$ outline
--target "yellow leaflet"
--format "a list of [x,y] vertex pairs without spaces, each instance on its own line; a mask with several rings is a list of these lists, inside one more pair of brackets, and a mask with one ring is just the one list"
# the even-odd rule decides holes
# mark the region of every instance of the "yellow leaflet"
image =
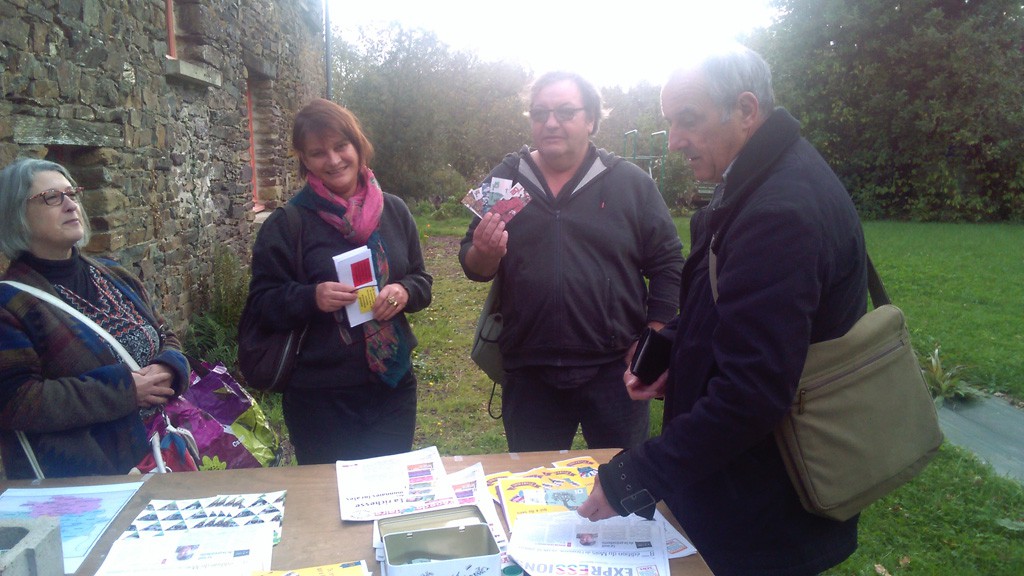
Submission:
[[372,285],[359,289],[357,293],[360,310],[361,312],[366,313],[370,311],[376,299],[377,293],[377,287]]

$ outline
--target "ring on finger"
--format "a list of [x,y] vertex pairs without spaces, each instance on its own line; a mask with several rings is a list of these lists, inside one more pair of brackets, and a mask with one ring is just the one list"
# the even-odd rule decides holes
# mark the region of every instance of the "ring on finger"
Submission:
[[397,307],[398,303],[395,297],[394,296],[390,296],[387,298],[387,302],[393,307]]

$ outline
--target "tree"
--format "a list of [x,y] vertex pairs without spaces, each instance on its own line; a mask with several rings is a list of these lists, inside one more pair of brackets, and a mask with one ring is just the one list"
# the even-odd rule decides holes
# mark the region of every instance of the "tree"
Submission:
[[473,56],[451,50],[431,33],[421,30],[407,30],[394,23],[383,29],[365,31],[354,41],[336,40],[339,47],[335,68],[340,79],[337,99],[359,117],[376,151],[373,167],[384,188],[406,199],[441,198],[464,194],[470,182],[478,181],[506,152],[516,149],[526,140],[520,91],[528,79],[526,72],[506,64],[481,63]]
[[689,164],[680,154],[667,153],[667,124],[661,112],[660,97],[660,87],[642,83],[625,91],[618,87],[601,90],[607,116],[602,122],[599,133],[594,140],[597,145],[615,152],[632,161],[636,158],[636,163],[649,172],[658,183],[663,196],[670,207],[678,206],[694,191],[695,183]]
[[839,0],[780,0],[781,18],[755,42],[773,65],[778,100],[803,122],[805,133],[842,177],[864,215],[925,220],[1024,220],[1024,107],[1024,9],[1014,0],[908,0],[894,4],[878,0],[850,3]]
[[[421,30],[406,30],[396,23],[381,29],[366,29],[353,39],[335,38],[334,66],[337,82],[335,99],[353,111],[361,121],[377,152],[372,166],[384,189],[408,199],[450,198],[479,183],[504,155],[530,142],[529,123],[525,117],[529,74],[518,66],[503,62],[480,62],[475,56],[453,51],[432,33]],[[605,107],[610,111],[595,139],[596,144],[631,159],[636,156],[661,156],[666,136],[650,136],[667,128],[660,111],[660,87],[643,84],[625,91],[618,87],[604,90]],[[667,202],[672,205],[694,188],[689,163],[677,155],[669,155],[662,170],[661,160],[640,160],[636,161],[657,179]],[[636,151],[624,142],[624,133],[637,130]]]

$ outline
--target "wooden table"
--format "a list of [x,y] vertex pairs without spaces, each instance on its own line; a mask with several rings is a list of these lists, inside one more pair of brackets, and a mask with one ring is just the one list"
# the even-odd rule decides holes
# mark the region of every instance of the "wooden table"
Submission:
[[[8,488],[80,486],[136,482],[145,477],[144,484],[102,535],[76,574],[91,575],[97,571],[114,541],[131,523],[151,499],[181,499],[207,497],[223,494],[254,493],[287,490],[281,542],[274,548],[272,567],[278,570],[314,566],[343,561],[365,559],[374,574],[380,576],[380,567],[374,556],[371,540],[372,523],[341,521],[335,465],[312,465],[305,466],[161,474],[147,476],[106,476],[36,481],[0,481],[0,491]],[[618,450],[560,451],[442,457],[444,465],[449,474],[480,461],[486,474],[504,471],[523,471],[540,466],[551,466],[552,462],[576,456],[589,455],[601,462],[609,460]],[[704,576],[713,574],[698,554],[670,561],[672,576]],[[662,510],[671,521],[676,521],[661,503]]]

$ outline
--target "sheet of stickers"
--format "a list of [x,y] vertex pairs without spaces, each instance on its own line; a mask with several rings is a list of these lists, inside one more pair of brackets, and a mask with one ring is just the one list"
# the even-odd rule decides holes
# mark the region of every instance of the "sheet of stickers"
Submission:
[[255,494],[220,495],[206,498],[171,500],[151,500],[119,538],[124,539],[160,536],[169,533],[217,528],[228,528],[261,524],[269,524],[274,529],[274,544],[280,542],[286,491]]

